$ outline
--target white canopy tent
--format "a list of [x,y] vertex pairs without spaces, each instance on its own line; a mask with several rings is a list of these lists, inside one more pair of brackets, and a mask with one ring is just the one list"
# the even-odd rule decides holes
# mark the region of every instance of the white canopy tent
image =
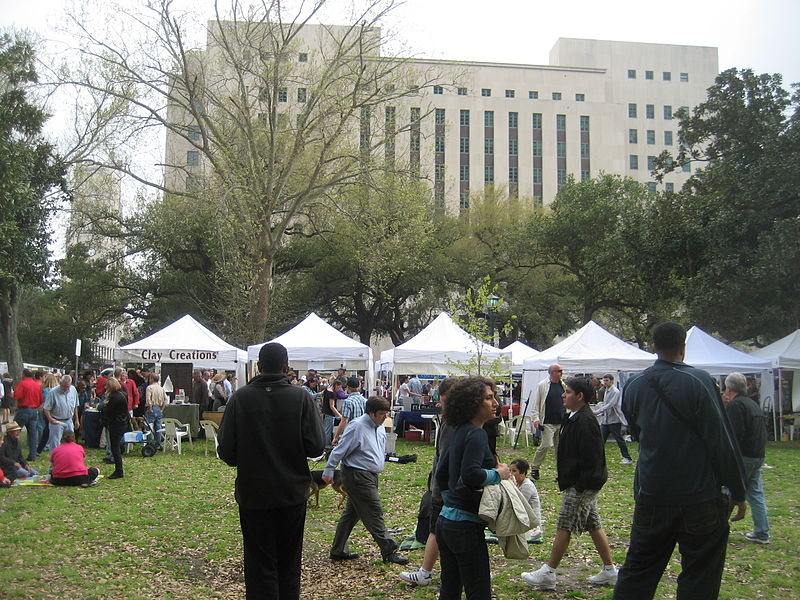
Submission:
[[462,374],[455,363],[469,361],[478,355],[487,363],[501,358],[511,364],[511,353],[479,341],[458,326],[446,312],[442,312],[427,326],[415,336],[406,342],[394,348],[382,352],[380,359],[381,370],[392,371],[394,375],[407,374],[452,375]]
[[750,354],[759,358],[771,360],[773,368],[800,370],[800,328],[785,337],[763,348],[754,351]]
[[517,374],[522,373],[524,360],[531,358],[539,354],[539,351],[517,340],[502,350],[507,352],[511,352],[512,358],[512,373]]
[[771,360],[744,353],[723,343],[705,332],[695,325],[688,330],[686,338],[686,352],[684,362],[692,366],[706,371],[713,375],[726,375],[732,372],[755,373],[771,369]]
[[[590,373],[610,371],[620,371],[627,372],[643,370],[652,365],[656,358],[654,354],[646,352],[618,338],[592,320],[566,339],[547,349],[523,361],[523,383],[522,396],[523,402],[529,398],[538,383],[546,377],[549,365],[557,363],[567,372],[576,373]],[[530,405],[526,410],[527,415],[530,411]]]
[[236,371],[239,383],[245,381],[245,369],[248,353],[224,341],[190,316],[186,315],[171,324],[136,342],[114,349],[114,360],[122,362],[153,363],[191,363],[197,368],[210,368]]
[[[772,409],[773,413],[777,415],[778,419],[773,421],[775,432],[775,439],[780,439],[779,430],[779,425],[782,421],[784,413],[790,409],[794,412],[800,412],[800,328],[785,337],[763,348],[753,351],[750,355],[770,360],[774,369],[777,369],[778,380],[779,384],[775,391],[774,378],[770,380],[771,385],[767,386],[763,376],[761,383],[761,398],[763,407]],[[793,371],[791,386],[791,405],[786,397],[788,390],[784,387],[789,385],[785,370]],[[772,396],[777,393],[777,402],[772,402]],[[797,420],[796,416],[792,422],[795,429]]]
[[267,343],[279,343],[287,348],[290,365],[296,369],[336,370],[341,367],[351,370],[366,370],[366,381],[368,393],[371,393],[374,385],[372,351],[370,347],[350,338],[333,327],[313,312],[291,329],[270,341],[248,346],[247,354],[250,361],[257,362],[260,348]]

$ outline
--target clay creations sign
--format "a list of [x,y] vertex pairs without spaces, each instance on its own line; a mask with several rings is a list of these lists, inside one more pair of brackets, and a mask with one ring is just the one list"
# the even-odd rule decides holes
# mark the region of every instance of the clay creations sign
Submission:
[[186,350],[164,350],[160,351],[145,349],[140,351],[141,359],[144,362],[161,362],[165,360],[180,362],[211,361],[216,361],[220,352],[214,351]]

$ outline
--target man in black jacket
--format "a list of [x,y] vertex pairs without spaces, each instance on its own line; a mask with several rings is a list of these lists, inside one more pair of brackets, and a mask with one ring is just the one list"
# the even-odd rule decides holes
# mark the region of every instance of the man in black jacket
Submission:
[[725,485],[739,510],[731,520],[743,519],[745,511],[742,458],[735,441],[715,381],[708,373],[684,363],[686,332],[678,323],[662,323],[653,330],[653,344],[658,357],[653,366],[631,380],[625,388],[622,401],[623,412],[634,435],[639,441],[639,454],[634,482],[635,506],[629,547],[625,562],[619,573],[614,596],[614,600],[648,600],[653,598],[658,583],[677,543],[681,554],[682,571],[677,580],[677,600],[695,599],[715,600],[719,594],[729,532],[728,517],[730,513],[728,497],[721,489]]
[[302,547],[307,498],[311,480],[306,457],[321,455],[325,449],[322,424],[315,402],[306,391],[290,384],[287,377],[288,359],[286,348],[275,342],[261,347],[258,365],[260,373],[245,386],[236,391],[228,402],[218,435],[219,445],[218,454],[228,465],[237,467],[236,494],[244,545],[244,568],[247,599],[299,600]]
[[725,389],[722,398],[743,458],[745,470],[746,499],[750,507],[754,528],[752,532],[745,534],[745,539],[758,544],[768,544],[770,540],[768,517],[761,474],[761,468],[764,462],[767,431],[765,415],[755,400],[747,396],[747,379],[740,373],[730,373],[725,380]]

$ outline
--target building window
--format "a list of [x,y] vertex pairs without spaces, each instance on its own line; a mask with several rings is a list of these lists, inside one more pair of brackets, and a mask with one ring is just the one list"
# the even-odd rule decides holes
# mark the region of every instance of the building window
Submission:
[[590,174],[588,170],[581,170],[581,181],[586,181],[590,179]]
[[637,144],[638,142],[638,130],[636,129],[629,129],[629,143],[633,144]]
[[590,117],[588,116],[584,115],[580,116],[580,131],[583,132],[589,132],[590,130]]
[[664,115],[664,119],[667,120],[671,120],[673,119],[673,115],[672,106],[670,105],[665,105],[663,108]]
[[469,152],[470,141],[469,137],[461,137],[460,140],[460,153],[464,154],[468,154]]
[[484,126],[487,127],[494,127],[494,111],[485,111],[484,114]]
[[465,182],[469,181],[469,165],[460,165],[460,181]]
[[557,131],[565,131],[566,129],[566,115],[562,115],[558,114],[560,115],[556,115],[556,127]]
[[689,82],[689,74],[685,72],[681,72],[679,76],[680,82],[686,83]]
[[552,100],[556,101],[560,101],[562,98],[562,93],[560,92],[553,92],[552,95]]
[[460,125],[463,126],[469,126],[470,122],[470,111],[467,109],[461,109],[460,112]]
[[647,130],[646,132],[646,136],[647,144],[651,145],[655,144],[655,131],[653,130]]
[[654,119],[654,105],[650,104],[646,104],[646,118],[649,119]]
[[513,184],[518,183],[518,167],[509,167],[509,183]]
[[566,142],[561,141],[557,141],[557,157],[560,158],[565,158],[566,156]]
[[457,90],[457,94],[462,96],[466,96],[467,94],[467,88],[465,87],[458,87]]
[[297,93],[297,102],[302,103],[306,102],[307,96],[307,89],[305,88],[298,88]]
[[299,53],[298,56],[298,62],[299,62],[303,63],[308,62],[308,54],[306,53]]
[[436,164],[434,169],[435,181],[443,181],[445,173],[445,164]]
[[438,125],[444,125],[445,123],[445,109],[441,109],[437,108],[436,110],[435,108],[435,124]]
[[257,117],[260,125],[262,126],[266,126],[268,121],[267,114],[268,113],[258,113]]
[[535,157],[541,157],[542,155],[542,144],[541,140],[533,140],[532,145],[532,155]]
[[484,168],[484,179],[485,183],[489,183],[494,182],[494,165],[486,165]]
[[488,155],[490,155],[494,154],[494,138],[486,138],[484,144],[484,153]]
[[396,108],[392,106],[385,107],[385,120],[387,129],[393,129],[396,124]]
[[576,93],[575,96],[575,100],[578,102],[584,102],[585,100],[585,94],[581,93]]
[[533,170],[533,183],[536,184],[540,185],[542,182],[542,169],[537,167],[536,166]]
[[653,80],[654,78],[654,72],[651,70],[646,70],[645,72],[645,76],[646,80]]
[[682,166],[682,172],[689,173],[691,172],[691,165],[689,162],[685,162]]
[[635,69],[628,69],[627,74],[628,79],[636,79],[636,76],[637,74]]
[[557,169],[557,183],[559,187],[566,183],[567,178],[567,174],[565,169]]
[[434,86],[433,87],[433,93],[438,95],[442,95],[443,93],[443,87],[441,86],[436,85]]
[[537,91],[529,91],[528,94],[528,98],[531,99],[538,99],[539,97],[539,92]]
[[665,186],[665,191],[668,192],[674,192],[674,183],[666,183]]
[[195,192],[199,190],[201,186],[200,187],[201,182],[201,178],[196,176],[191,175],[187,175],[185,183],[185,191],[190,192]]
[[445,152],[445,137],[438,134],[435,138],[435,152],[440,153]]
[[193,141],[197,141],[200,139],[201,135],[200,127],[197,125],[189,125],[188,128],[188,138]]
[[664,134],[664,145],[668,146],[672,146],[673,144],[673,132],[671,131],[665,131]]
[[656,164],[656,157],[651,155],[647,157],[647,167],[648,171],[652,171],[655,170]]
[[199,151],[187,151],[186,156],[186,162],[187,166],[199,166]]
[[629,169],[632,170],[638,170],[639,166],[638,165],[638,156],[636,155],[629,155]]
[[410,110],[410,117],[411,123],[417,123],[420,121],[421,115],[421,109],[418,107],[412,107]]
[[434,192],[435,208],[438,212],[444,211],[444,190],[437,188]]
[[491,95],[491,89],[489,88],[482,88],[481,92],[481,96],[486,97],[490,97]]
[[515,90],[507,89],[505,91],[505,97],[508,98],[514,98],[515,96]]
[[420,152],[421,142],[421,137],[419,133],[412,133],[410,141],[410,152]]
[[278,88],[278,101],[281,102],[287,102],[288,100],[288,93],[287,88],[283,87],[279,87],[281,88]]
[[540,113],[533,113],[532,116],[532,128],[535,130],[541,130],[542,128],[542,114]]
[[517,156],[518,154],[518,140],[516,139],[509,139],[509,155],[512,156]]
[[591,156],[590,155],[589,143],[583,142],[580,145],[580,150],[581,158],[583,159],[587,159]]
[[633,103],[629,103],[628,106],[628,112],[629,118],[637,118],[637,104]]
[[463,212],[469,209],[469,190],[461,190],[459,199],[459,203],[460,211]]
[[663,81],[671,81],[671,72],[665,71],[663,73]]
[[516,112],[509,112],[508,115],[508,124],[509,128],[518,128],[518,113]]

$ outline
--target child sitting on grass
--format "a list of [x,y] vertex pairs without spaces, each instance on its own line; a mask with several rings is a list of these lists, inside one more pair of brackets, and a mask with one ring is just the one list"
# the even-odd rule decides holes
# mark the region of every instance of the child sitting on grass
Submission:
[[520,491],[527,501],[537,518],[540,525],[525,534],[526,540],[533,543],[542,543],[543,533],[540,501],[538,491],[534,483],[527,475],[529,468],[529,463],[524,459],[520,458],[512,461],[509,466],[511,474]]

